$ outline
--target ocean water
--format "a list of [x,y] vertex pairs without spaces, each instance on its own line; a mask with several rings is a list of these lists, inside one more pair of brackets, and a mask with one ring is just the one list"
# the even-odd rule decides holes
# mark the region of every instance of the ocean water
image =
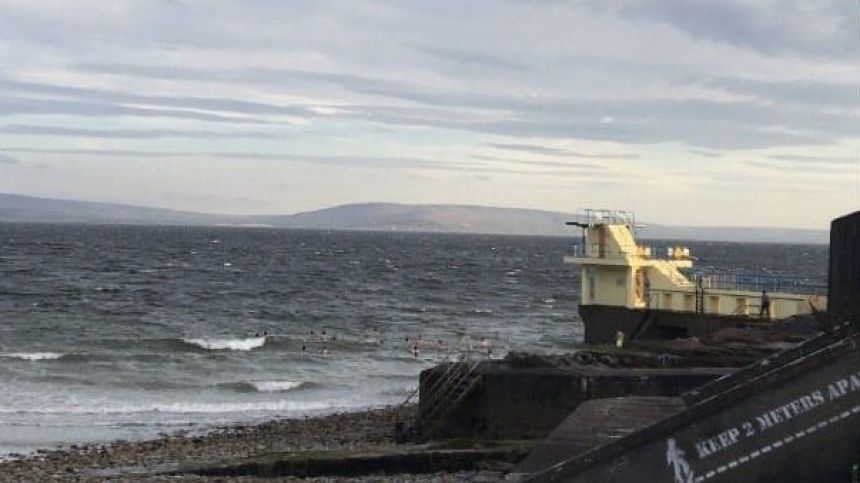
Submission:
[[[276,417],[309,415],[401,402],[417,385],[418,372],[464,349],[464,339],[491,339],[495,358],[509,351],[566,352],[579,348],[583,329],[577,315],[579,271],[561,260],[577,237],[561,238],[395,233],[377,233],[225,228],[0,224],[0,453],[20,453],[64,444],[145,438],[181,429],[196,431],[227,424],[255,422]],[[690,245],[703,267],[797,274],[817,284],[826,281],[827,246],[696,243]],[[406,338],[422,340],[418,355]]]

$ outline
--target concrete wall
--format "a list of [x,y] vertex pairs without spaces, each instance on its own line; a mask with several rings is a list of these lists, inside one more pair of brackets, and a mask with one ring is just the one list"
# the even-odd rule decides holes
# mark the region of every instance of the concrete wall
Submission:
[[[591,267],[586,265],[582,282],[583,300],[587,300],[587,304],[596,304],[626,306],[628,301],[628,293],[631,289],[632,275],[630,268],[621,266],[616,267],[610,266]],[[594,298],[591,294],[592,276],[594,281]]]
[[837,324],[848,321],[860,326],[860,211],[844,216],[833,221],[831,227],[828,312],[833,322]]
[[[465,437],[483,439],[526,439],[544,437],[577,407],[584,400],[635,395],[650,396],[675,396],[704,384],[725,373],[725,369],[658,369],[584,370],[549,368],[513,368],[502,362],[486,363],[480,384],[472,395],[440,425],[433,425],[437,437]],[[422,389],[430,379],[429,372],[440,369],[433,368],[421,373]]]

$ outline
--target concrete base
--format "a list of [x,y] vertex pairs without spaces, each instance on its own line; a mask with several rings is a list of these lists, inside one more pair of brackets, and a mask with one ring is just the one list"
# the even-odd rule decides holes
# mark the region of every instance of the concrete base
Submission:
[[[638,334],[637,339],[672,339],[688,337],[702,337],[727,327],[740,327],[758,319],[748,316],[734,316],[647,309],[632,309],[624,307],[601,305],[579,305],[579,312],[584,324],[584,340],[586,344],[614,344],[619,330],[629,337],[633,334]],[[646,317],[651,313],[654,320],[646,323]]]
[[[440,448],[423,445],[365,448],[352,451],[312,451],[271,453],[240,460],[209,463],[189,463],[157,473],[139,474],[141,476],[195,475],[205,477],[245,477],[274,478],[293,477],[306,478],[326,476],[355,477],[369,475],[382,476],[475,470],[483,462],[503,462],[512,463],[523,458],[532,448],[531,442],[498,442],[492,446],[461,448]],[[127,470],[111,474],[101,473],[91,475],[99,479],[130,476]]]
[[[674,397],[731,372],[731,368],[612,369],[590,366],[577,366],[569,368],[516,368],[501,360],[484,363],[480,385],[444,420],[432,425],[435,430],[433,438],[508,439],[543,438],[585,400],[629,396],[653,396]],[[421,373],[421,400],[428,394],[434,371],[443,371],[445,366],[441,365]],[[419,421],[423,410],[419,401]]]

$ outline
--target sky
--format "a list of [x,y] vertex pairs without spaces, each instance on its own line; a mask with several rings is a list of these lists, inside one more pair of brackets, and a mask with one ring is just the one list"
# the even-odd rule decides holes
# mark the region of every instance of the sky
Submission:
[[183,0],[107,1],[0,0],[0,192],[231,214],[285,214],[354,202],[448,203],[545,209],[572,213],[587,207],[629,209],[640,219],[669,224],[826,228],[833,217],[860,209],[860,4],[852,0],[584,0],[569,2],[550,0],[391,1]]

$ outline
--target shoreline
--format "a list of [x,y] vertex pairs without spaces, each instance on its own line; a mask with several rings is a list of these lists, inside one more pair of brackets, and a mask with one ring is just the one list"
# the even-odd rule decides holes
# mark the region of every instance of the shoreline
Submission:
[[[418,407],[414,404],[400,408],[396,406],[363,409],[320,416],[276,419],[258,424],[239,425],[214,428],[204,434],[196,435],[191,431],[179,431],[153,439],[138,441],[116,441],[104,444],[73,445],[67,448],[52,450],[39,450],[34,454],[0,462],[0,481],[41,481],[53,479],[71,479],[87,481],[110,479],[145,481],[150,480],[198,480],[206,478],[191,474],[178,474],[173,471],[181,466],[214,464],[262,456],[275,453],[282,454],[313,451],[351,452],[394,445],[394,418],[398,411],[401,418],[413,418]],[[412,474],[396,476],[398,481],[470,481],[470,471],[462,473]],[[356,477],[322,477],[323,481],[378,481],[395,475],[371,475]],[[297,481],[313,481],[319,478],[292,478]],[[255,477],[237,477],[241,482]]]

